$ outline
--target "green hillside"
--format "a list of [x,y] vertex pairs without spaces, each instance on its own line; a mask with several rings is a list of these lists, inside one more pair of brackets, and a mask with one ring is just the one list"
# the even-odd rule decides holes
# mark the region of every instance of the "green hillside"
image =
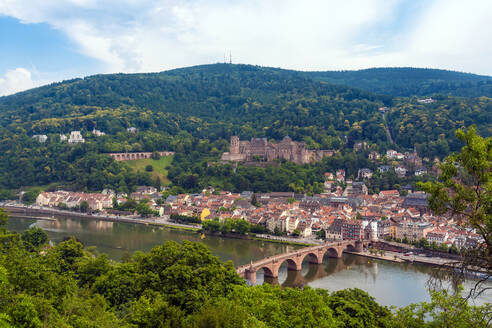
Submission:
[[[421,104],[416,97],[395,97],[376,94],[311,78],[308,73],[247,65],[214,64],[178,69],[159,73],[98,75],[54,84],[30,90],[0,99],[0,189],[56,183],[76,189],[98,190],[107,187],[130,192],[137,184],[152,184],[155,177],[141,170],[136,171],[126,164],[114,162],[105,153],[114,152],[169,150],[176,152],[168,176],[172,184],[188,190],[195,190],[210,185],[233,190],[315,190],[323,171],[345,166],[351,175],[361,167],[369,167],[366,153],[352,154],[352,147],[355,141],[366,141],[372,149],[382,152],[391,147],[403,151],[416,148],[421,156],[442,157],[461,146],[453,137],[454,129],[476,124],[479,133],[485,136],[492,135],[492,99],[485,97],[459,97],[448,95],[436,95],[432,104]],[[263,136],[276,141],[287,135],[297,141],[304,141],[310,149],[339,149],[340,157],[301,168],[290,163],[267,169],[240,167],[237,171],[227,167],[215,167],[207,164],[217,160],[222,152],[228,150],[228,141],[231,135],[238,135],[242,139]],[[73,130],[81,130],[87,143],[73,146],[59,140],[59,133],[68,133]],[[385,121],[378,109],[383,106],[389,107],[386,123],[396,144],[391,144],[385,129]],[[477,77],[448,71],[439,78],[456,76],[473,81]],[[49,140],[42,144],[30,137],[36,134],[46,134]],[[105,132],[106,136],[96,137],[90,132],[95,128]],[[133,134],[126,131],[127,127],[137,127],[138,133]]]
[[164,185],[170,184],[170,180],[168,178],[168,168],[171,164],[174,156],[164,156],[157,160],[155,159],[142,159],[129,161],[125,162],[137,172],[145,172],[148,165],[152,165],[152,170],[150,173],[153,179],[159,178],[161,183]]
[[306,76],[319,80],[334,84],[344,85],[380,94],[408,97],[411,96],[429,96],[435,94],[466,97],[478,97],[483,96],[492,97],[492,77],[452,71],[433,69],[411,68],[374,68],[354,71],[336,71],[314,72],[305,72]]

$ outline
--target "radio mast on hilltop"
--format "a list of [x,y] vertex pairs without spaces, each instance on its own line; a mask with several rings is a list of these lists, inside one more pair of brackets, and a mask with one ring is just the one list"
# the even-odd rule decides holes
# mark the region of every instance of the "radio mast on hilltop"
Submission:
[[232,64],[232,54],[230,50],[229,63],[230,64]]

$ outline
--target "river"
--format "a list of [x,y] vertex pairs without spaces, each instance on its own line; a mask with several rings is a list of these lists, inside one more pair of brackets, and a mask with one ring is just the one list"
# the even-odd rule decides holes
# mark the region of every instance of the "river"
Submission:
[[[94,246],[100,253],[106,253],[111,259],[120,260],[125,253],[137,251],[148,251],[153,247],[169,240],[178,241],[188,240],[204,243],[217,256],[224,261],[231,260],[237,266],[261,259],[265,257],[294,250],[303,246],[297,246],[251,240],[222,238],[208,235],[203,239],[196,233],[172,230],[143,225],[96,220],[60,218],[52,221],[31,219],[9,218],[8,228],[13,231],[21,232],[33,225],[45,230],[52,241],[57,243],[69,236],[75,236],[87,247]],[[280,269],[278,279],[266,279],[270,283],[287,287],[308,285],[315,288],[327,289],[331,291],[349,288],[360,288],[375,297],[378,302],[384,305],[404,306],[413,303],[430,300],[426,287],[431,268],[425,265],[396,263],[372,259],[350,254],[344,254],[341,260],[325,257],[322,265],[309,264],[306,259],[300,272],[288,271],[285,262]],[[477,303],[492,302],[492,292],[477,298]],[[265,282],[261,271],[257,275],[257,283]]]

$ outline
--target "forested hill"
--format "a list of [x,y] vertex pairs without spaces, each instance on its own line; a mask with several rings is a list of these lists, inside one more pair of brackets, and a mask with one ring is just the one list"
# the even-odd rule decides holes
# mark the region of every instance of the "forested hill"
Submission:
[[389,102],[391,97],[376,96],[369,93],[342,86],[329,85],[309,78],[298,72],[247,65],[214,64],[177,69],[158,73],[132,74],[116,74],[98,75],[58,83],[34,89],[6,97],[0,98],[0,115],[7,113],[34,120],[71,115],[76,106],[90,106],[115,108],[123,105],[149,109],[155,111],[189,114],[206,117],[215,113],[234,115],[238,114],[237,110],[244,109],[253,103],[274,105],[304,98],[337,96],[349,100],[357,99],[370,101]]
[[[377,107],[390,104],[391,97],[379,96],[348,87],[331,85],[310,79],[296,72],[245,65],[216,64],[179,69],[160,73],[138,74],[119,74],[99,75],[64,82],[35,89],[0,99],[0,125],[20,125],[30,133],[58,133],[74,129],[92,129],[92,124],[109,133],[115,133],[131,126],[176,134],[184,129],[195,136],[212,139],[227,138],[234,132],[244,137],[261,136],[280,138],[287,134],[298,140],[318,134],[316,138],[321,141],[321,135],[336,136],[338,131],[349,129],[353,123],[363,120],[368,128],[365,137],[374,140],[385,138],[384,132],[378,135],[381,119],[377,112]],[[331,146],[325,139],[325,147]]]
[[[462,146],[453,136],[455,129],[476,124],[478,132],[484,136],[492,136],[492,99],[485,97],[460,97],[434,94],[432,103],[422,103],[415,97],[394,98],[310,78],[307,73],[247,65],[214,64],[178,69],[159,73],[98,75],[54,84],[30,90],[0,99],[0,188],[17,188],[21,186],[66,183],[76,189],[101,190],[104,186],[120,190],[129,190],[136,185],[149,183],[147,176],[135,174],[123,164],[113,162],[104,154],[109,152],[171,150],[177,152],[168,176],[174,184],[190,189],[212,185],[230,190],[291,190],[290,183],[301,185],[307,181],[311,184],[327,170],[352,165],[348,172],[356,173],[358,168],[367,166],[367,154],[359,154],[361,161],[351,160],[334,164],[319,163],[301,180],[298,167],[290,167],[285,175],[265,174],[263,178],[257,175],[259,169],[248,176],[236,177],[225,171],[207,169],[207,163],[216,161],[222,152],[228,150],[230,136],[236,134],[243,140],[253,137],[266,137],[277,141],[287,135],[296,141],[304,141],[309,149],[337,149],[346,154],[351,153],[354,142],[365,141],[373,149],[382,152],[389,148],[405,151],[416,148],[420,155],[430,158],[443,157]],[[60,134],[67,134],[79,129],[86,140],[86,144],[72,145],[60,141]],[[48,140],[42,144],[31,137],[36,134],[47,135]],[[269,185],[255,186],[247,183],[262,183],[267,177],[274,177]],[[98,138],[90,132],[95,128],[107,134]],[[389,108],[384,117],[378,109],[384,106]],[[129,127],[137,127],[138,133],[126,132]],[[390,132],[395,144],[390,143],[385,124]]]
[[373,68],[369,69],[350,71],[305,72],[306,76],[330,83],[349,86],[380,94],[409,97],[410,96],[430,96],[434,94],[468,97],[476,97],[483,96],[492,97],[492,77],[452,71],[435,69],[413,68]]

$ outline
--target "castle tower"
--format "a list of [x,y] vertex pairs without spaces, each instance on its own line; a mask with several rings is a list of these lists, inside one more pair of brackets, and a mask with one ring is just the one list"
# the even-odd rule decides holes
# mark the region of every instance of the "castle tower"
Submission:
[[230,143],[230,154],[239,154],[239,140],[238,136],[231,136]]

